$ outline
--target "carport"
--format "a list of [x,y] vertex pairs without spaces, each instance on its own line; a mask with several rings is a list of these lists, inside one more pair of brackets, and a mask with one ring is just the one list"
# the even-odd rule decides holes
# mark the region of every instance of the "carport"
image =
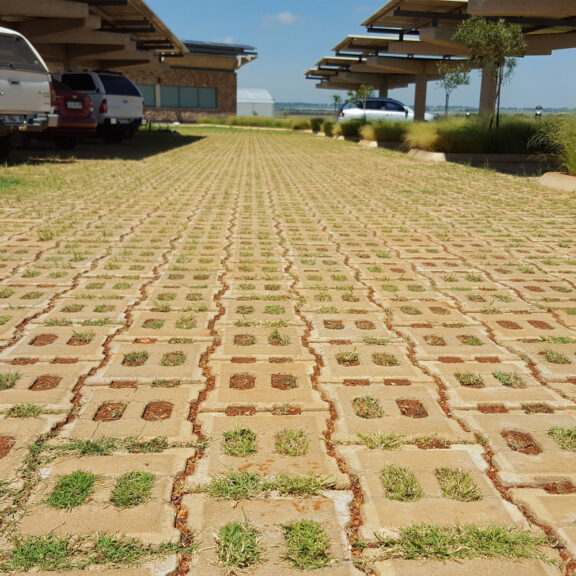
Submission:
[[[440,61],[456,65],[469,57],[467,48],[451,39],[459,23],[472,16],[480,16],[491,19],[505,19],[508,23],[521,24],[527,46],[526,55],[549,55],[555,50],[576,47],[576,0],[391,0],[363,23],[369,35],[348,36],[333,48],[337,58],[323,58],[307,72],[306,77],[318,81],[317,88],[336,90],[357,88],[364,83],[375,86],[383,96],[390,89],[415,84],[415,114],[417,119],[423,119],[426,101],[427,82],[438,78],[437,65]],[[487,113],[492,110],[496,95],[496,84],[492,74],[483,71],[479,105],[480,113]]]

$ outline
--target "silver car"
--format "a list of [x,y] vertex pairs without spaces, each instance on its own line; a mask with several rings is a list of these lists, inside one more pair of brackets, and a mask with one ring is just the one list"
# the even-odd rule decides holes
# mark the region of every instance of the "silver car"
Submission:
[[[339,110],[338,121],[343,121],[353,119],[357,119],[371,121],[380,121],[384,120],[397,121],[414,121],[414,111],[410,108],[397,100],[386,98],[368,97],[365,102],[366,106],[364,110],[362,102],[351,100],[346,101]],[[426,112],[424,120],[431,121],[436,119],[436,115]]]

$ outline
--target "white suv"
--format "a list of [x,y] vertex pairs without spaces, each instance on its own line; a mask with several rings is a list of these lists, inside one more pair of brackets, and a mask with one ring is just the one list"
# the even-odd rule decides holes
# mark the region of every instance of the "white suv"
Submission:
[[108,142],[118,142],[127,137],[131,137],[145,121],[143,113],[143,98],[134,84],[121,73],[102,71],[74,71],[56,75],[62,82],[74,90],[89,95],[93,102],[94,112],[98,122],[98,134]]
[[[365,120],[369,122],[388,120],[391,121],[414,121],[414,112],[411,108],[396,100],[390,98],[374,97],[370,97],[366,99],[364,108],[361,101],[349,100],[344,103],[339,112],[338,121],[343,121],[353,119]],[[426,121],[432,121],[436,119],[436,115],[426,112],[424,119]]]
[[6,156],[9,151],[12,138],[17,132],[34,132],[57,126],[58,116],[53,113],[55,97],[47,67],[40,55],[24,36],[13,30],[0,27],[0,157]]

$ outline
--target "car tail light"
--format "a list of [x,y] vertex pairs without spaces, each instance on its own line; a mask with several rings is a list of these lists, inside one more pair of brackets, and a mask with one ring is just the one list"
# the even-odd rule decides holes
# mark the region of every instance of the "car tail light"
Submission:
[[99,113],[102,114],[107,114],[108,110],[107,105],[107,100],[105,99],[104,98],[101,102],[99,109]]

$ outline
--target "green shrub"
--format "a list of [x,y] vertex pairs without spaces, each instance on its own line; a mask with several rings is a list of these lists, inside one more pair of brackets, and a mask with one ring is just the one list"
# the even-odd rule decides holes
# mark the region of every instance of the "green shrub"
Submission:
[[329,137],[333,136],[334,127],[335,123],[333,120],[326,119],[323,121],[322,128],[323,130],[325,135]]
[[406,122],[401,122],[383,121],[381,122],[375,122],[366,124],[360,128],[360,135],[366,140],[380,142],[393,142],[402,143],[410,125]]
[[296,131],[301,130],[310,130],[311,128],[311,123],[309,119],[302,118],[299,118],[291,120],[291,128]]
[[316,133],[320,132],[322,128],[325,119],[316,117],[309,120],[310,126],[313,132]]
[[346,138],[356,138],[356,139],[360,137],[360,129],[365,123],[361,120],[354,119],[352,120],[348,120],[344,122],[338,122],[334,124],[333,131],[334,136],[342,136]]
[[530,149],[533,153],[551,155],[560,168],[564,170],[571,175],[576,175],[576,116],[561,115],[548,118],[539,122],[538,130],[532,137],[529,144]]

